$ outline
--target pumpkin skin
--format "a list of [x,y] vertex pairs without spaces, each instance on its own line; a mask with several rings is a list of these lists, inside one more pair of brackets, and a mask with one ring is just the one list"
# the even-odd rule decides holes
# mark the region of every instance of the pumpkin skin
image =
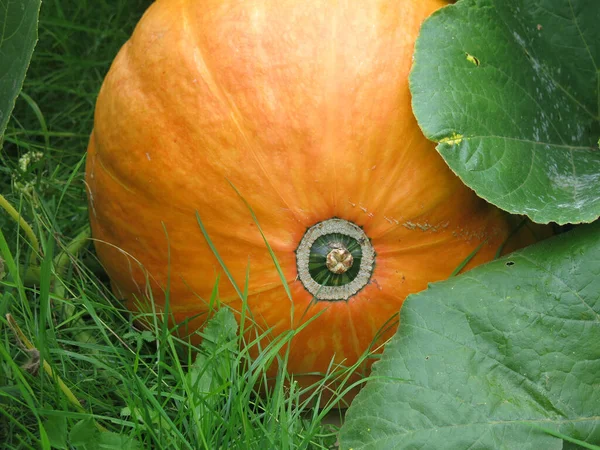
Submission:
[[[447,278],[459,264],[481,244],[480,249],[464,270],[493,259],[498,248],[510,237],[503,250],[509,251],[537,240],[532,227],[523,227],[513,235],[516,220],[480,199],[451,172],[419,128],[412,114],[408,82],[414,44],[422,20],[446,2],[434,0],[365,0],[348,6],[333,0],[265,0],[257,3],[234,0],[159,0],[150,7],[114,61],[98,97],[86,168],[91,225],[98,255],[110,277],[114,291],[134,310],[143,307],[149,289],[158,308],[165,304],[165,289],[169,283],[170,308],[177,322],[200,315],[188,323],[188,332],[202,325],[217,275],[226,280],[197,223],[196,211],[238,286],[243,286],[249,265],[248,307],[256,324],[278,335],[319,315],[291,342],[288,369],[304,387],[319,379],[314,375],[301,377],[306,372],[326,372],[332,364],[353,365],[373,342],[381,328],[399,309],[407,295],[426,288],[427,283]],[[363,228],[376,253],[373,272],[365,287],[345,301],[315,301],[298,278],[296,249],[309,227],[332,218],[342,218]],[[252,208],[288,282],[293,299],[289,300],[271,257],[247,207],[232,187],[236,188]],[[239,311],[242,305],[231,283],[220,282],[220,301]],[[394,326],[380,335],[375,344],[383,343],[394,331]]]

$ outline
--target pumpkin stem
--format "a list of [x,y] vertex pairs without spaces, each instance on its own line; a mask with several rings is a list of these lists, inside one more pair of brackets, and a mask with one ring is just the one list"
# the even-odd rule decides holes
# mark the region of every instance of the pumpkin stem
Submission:
[[326,266],[332,273],[337,274],[342,274],[348,271],[352,267],[354,260],[353,255],[340,243],[336,243],[331,246],[334,247],[328,254],[326,260]]

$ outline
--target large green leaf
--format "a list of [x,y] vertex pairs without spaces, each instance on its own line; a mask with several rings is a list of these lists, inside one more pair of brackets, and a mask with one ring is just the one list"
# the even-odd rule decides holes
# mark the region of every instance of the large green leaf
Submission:
[[576,223],[593,221],[600,216],[600,152],[598,145],[600,134],[599,110],[600,96],[600,0],[464,0],[439,11],[426,21],[417,40],[414,67],[410,78],[414,112],[427,138],[440,142],[438,149],[452,170],[481,197],[510,212],[527,215],[536,222]]
[[341,432],[342,449],[390,449],[562,449],[564,442],[539,429],[551,430],[588,443],[600,444],[600,223],[584,226],[446,281],[431,285],[426,291],[409,297],[401,310],[399,331],[385,349],[381,360],[374,365],[373,377],[351,405]]
[[16,99],[22,87],[23,82],[37,39],[37,29],[40,4],[40,0],[0,0],[0,142],[2,141],[2,137]]

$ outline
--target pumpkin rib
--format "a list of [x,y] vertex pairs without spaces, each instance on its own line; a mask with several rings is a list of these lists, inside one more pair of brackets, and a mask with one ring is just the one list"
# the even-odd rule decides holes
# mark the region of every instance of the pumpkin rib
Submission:
[[[402,151],[399,157],[395,164],[390,165],[391,169],[388,178],[391,180],[400,178],[405,170],[405,162],[409,157],[409,151]],[[389,197],[393,195],[393,189],[382,189],[379,196],[372,200],[374,204],[373,209],[375,211],[381,210],[383,206],[389,204]],[[397,148],[398,145],[396,136],[390,133],[386,136],[385,143],[382,147],[384,149],[381,154],[393,154],[392,148]],[[417,136],[415,133],[412,133],[408,141],[403,143],[405,148],[411,148],[414,141]],[[375,235],[371,238],[378,238]]]
[[[405,115],[404,120],[417,124],[412,115],[412,111],[409,107],[409,96],[408,87],[401,85],[402,74],[400,72],[393,84],[398,85],[396,96],[399,105],[391,111],[387,126],[391,129],[386,133],[377,134],[379,143],[376,147],[381,148],[381,155],[388,156],[387,160],[380,161],[374,169],[385,167],[386,179],[382,181],[382,185],[391,181],[397,186],[406,175],[407,162],[417,158],[416,153],[413,149],[413,143],[420,134],[414,132],[410,133],[408,138],[400,136],[407,127],[403,124],[399,127],[399,116]],[[376,192],[377,196],[369,199],[370,209],[376,214],[390,204],[390,197],[394,195],[394,189],[381,189]],[[369,190],[369,183],[364,183],[363,188],[365,192]],[[420,142],[414,147],[430,147]],[[402,151],[397,151],[400,139],[402,143]],[[372,239],[378,238],[377,234],[372,233]]]
[[118,184],[125,190],[133,194],[136,194],[135,190],[128,186],[109,170],[104,163],[100,154],[97,153],[95,156],[97,159],[98,163],[103,171],[114,181]]
[[193,28],[189,26],[189,10],[190,0],[186,2],[187,7],[182,8],[182,19],[184,23],[184,28],[186,36],[190,41],[194,41],[194,48],[198,51],[194,53],[194,61],[197,63],[196,55],[199,55],[203,66],[206,70],[198,70],[202,78],[208,85],[214,96],[220,101],[223,106],[231,112],[229,116],[251,155],[262,172],[273,190],[294,217],[296,221],[301,222],[290,207],[290,204],[276,187],[271,176],[258,156],[254,147],[249,138],[246,134],[241,124],[246,122],[232,96],[222,89],[215,81],[211,68],[203,50],[203,44],[198,38],[192,39],[189,29]]
[[[90,142],[90,152],[91,160],[99,163],[100,167],[111,179],[125,190],[133,195],[144,196],[144,192],[139,190],[139,188],[127,186],[123,181],[109,170],[103,161],[100,153],[94,151],[94,144]],[[245,243],[260,248],[264,248],[264,241],[259,235],[252,238],[247,234],[233,236],[226,230],[214,230],[211,234],[211,238],[226,234],[228,239],[240,243]],[[175,203],[170,205],[171,208],[175,209],[183,214],[193,213],[194,211]],[[289,247],[278,243],[278,242],[274,240],[269,242],[269,245],[276,251],[287,250]],[[146,196],[151,201],[152,199]],[[200,232],[199,227],[197,232]]]
[[[131,180],[131,178],[125,175],[120,165],[110,164],[111,158],[108,157],[108,153],[104,151],[104,145],[100,142],[95,141],[95,157],[105,173],[125,190],[133,195],[147,198],[149,200],[155,200],[145,190],[140,187],[139,181],[135,184],[127,183],[123,180]],[[135,56],[132,53],[132,41],[128,40],[122,47],[113,65],[118,65],[120,71],[127,73],[120,75],[124,78],[135,78],[135,83],[130,84],[140,83],[141,87],[138,91],[146,98],[146,102],[150,100],[150,95],[153,91],[150,87],[149,81],[142,77],[140,72],[134,69]],[[92,132],[94,138],[100,134]],[[170,205],[174,208],[178,205]],[[96,138],[101,140],[101,137]],[[186,211],[182,208],[181,211]]]
[[[151,100],[149,96],[148,100],[156,104],[164,105],[171,98],[162,96],[160,90],[156,91],[149,88],[145,88],[147,85],[149,77],[142,77],[138,76],[142,73],[138,70],[134,70],[137,80],[135,83],[139,83],[143,88],[139,90],[144,93],[149,92],[152,98]],[[139,56],[137,54],[131,54],[129,48],[125,48],[124,56],[121,58],[125,63],[119,66],[120,71],[126,71],[126,74],[120,74],[120,77],[126,76],[129,77],[128,73],[131,71],[131,63],[138,64],[139,62]],[[224,106],[228,103],[221,97],[221,102]],[[179,206],[179,202],[171,204],[171,207],[175,207]],[[292,208],[288,208],[293,217],[295,215]],[[177,208],[183,212],[187,210],[184,208]],[[228,111],[234,111],[229,106]],[[261,162],[257,159],[256,159],[257,163]],[[239,123],[236,124],[239,129]],[[276,189],[272,189],[275,193]],[[165,107],[162,105],[161,109]]]
[[[144,195],[144,193],[137,188],[128,186],[119,178],[109,170],[103,161],[100,153],[95,153],[93,156],[98,162],[102,170],[114,181],[125,190],[133,195]],[[262,248],[265,242],[261,239],[251,239],[246,235],[237,236],[233,237],[229,234],[227,239],[232,239],[238,242],[245,243]],[[175,203],[170,205],[170,207],[184,214],[194,213],[195,211],[186,208]],[[215,230],[212,234],[211,232],[212,237],[218,236],[220,230]],[[273,248],[278,249],[277,244],[269,243]],[[197,232],[200,232],[199,227]],[[222,232],[226,234],[226,231]]]
[[[131,278],[132,282],[135,284],[137,292],[141,295],[145,295],[144,293],[144,289],[142,289],[137,281],[133,275],[133,270],[134,266],[131,260],[136,263],[137,267],[144,271],[148,278],[155,282],[156,286],[159,286],[157,279],[149,272],[143,268],[143,264],[132,255],[121,248],[105,240],[94,238],[91,239],[97,249],[99,244],[110,247],[117,251],[127,258],[128,264],[129,274],[132,275]],[[115,290],[116,286],[113,281],[113,291]]]

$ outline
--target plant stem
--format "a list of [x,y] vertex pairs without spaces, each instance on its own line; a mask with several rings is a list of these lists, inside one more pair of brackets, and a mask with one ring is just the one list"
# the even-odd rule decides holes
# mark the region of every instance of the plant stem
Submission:
[[0,196],[0,207],[6,211],[12,219],[16,221],[20,227],[24,232],[26,236],[33,248],[32,258],[30,259],[30,263],[34,263],[37,256],[40,252],[40,247],[39,242],[33,231],[31,227],[23,218],[20,214],[6,199],[1,193]]
[[87,243],[91,236],[91,230],[87,225],[67,246],[61,253],[54,258],[54,265],[57,275],[63,275],[71,258],[72,257],[76,256]]
[[[67,268],[70,259],[78,254],[83,248],[92,235],[89,226],[83,229],[66,247],[65,249],[54,258],[53,263],[56,273],[59,276],[63,275]],[[23,283],[28,286],[39,284],[41,275],[40,271],[41,269],[39,265],[35,264],[30,264],[26,266],[22,266],[21,271],[23,278]]]

